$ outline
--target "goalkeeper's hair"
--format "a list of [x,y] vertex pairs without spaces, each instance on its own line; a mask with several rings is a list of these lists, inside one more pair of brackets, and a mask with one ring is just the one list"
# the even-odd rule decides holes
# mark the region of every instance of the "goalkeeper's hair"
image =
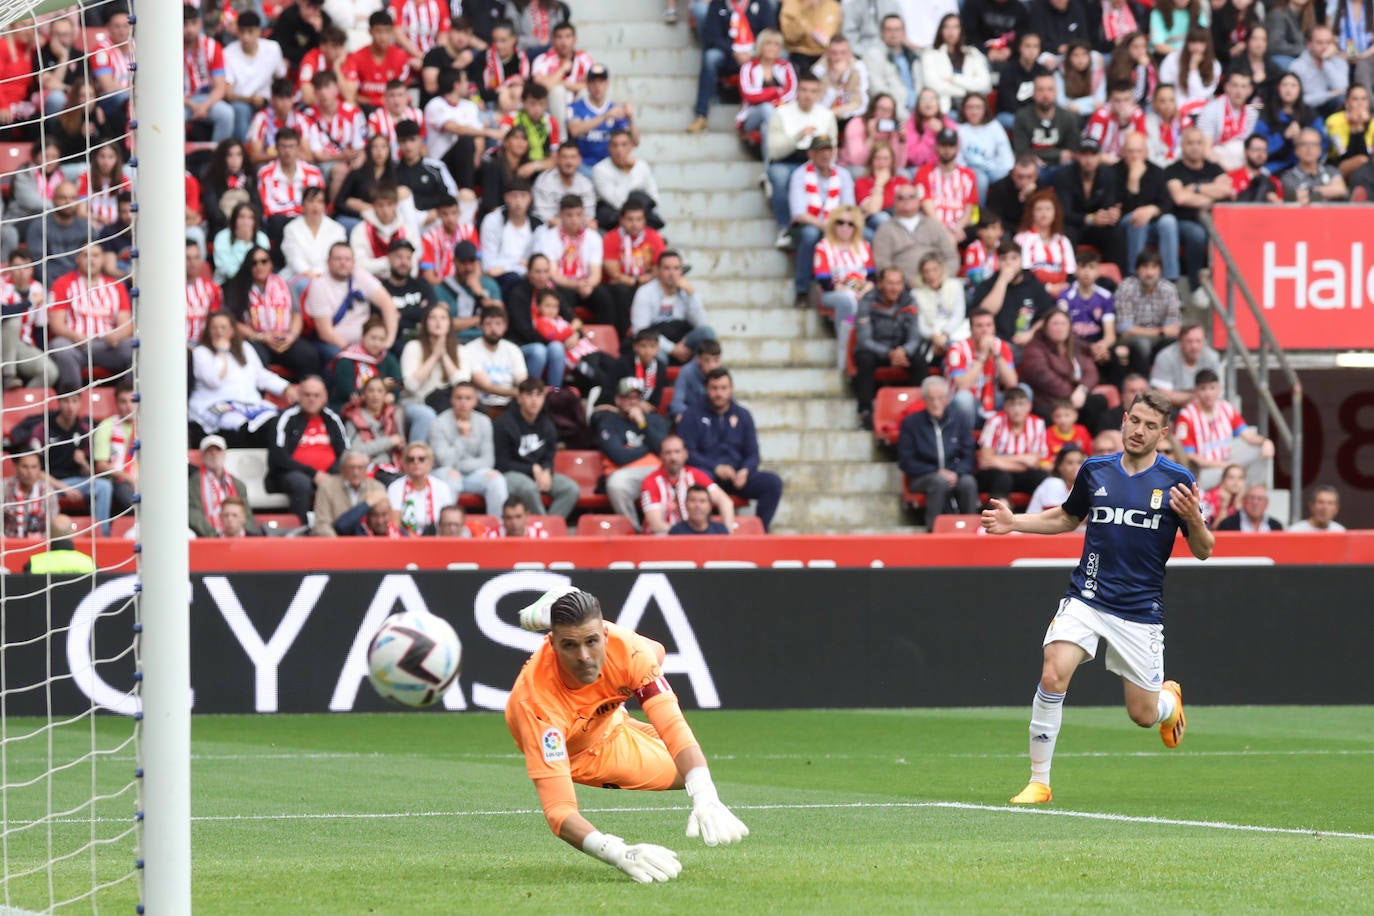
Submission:
[[558,598],[550,607],[550,622],[553,627],[564,626],[577,626],[596,620],[602,619],[601,605],[595,596],[585,590],[575,590]]

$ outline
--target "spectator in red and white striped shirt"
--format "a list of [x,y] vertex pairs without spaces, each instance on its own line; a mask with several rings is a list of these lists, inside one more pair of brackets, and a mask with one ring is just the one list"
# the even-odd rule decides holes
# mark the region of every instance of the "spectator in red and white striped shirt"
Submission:
[[245,139],[245,148],[250,162],[256,165],[266,164],[276,158],[276,143],[278,132],[288,127],[297,133],[303,145],[302,158],[309,161],[323,151],[322,139],[317,133],[314,121],[305,114],[294,110],[295,88],[289,79],[282,78],[272,81],[269,105],[254,115],[249,123]]
[[1027,203],[1022,220],[1022,231],[1015,236],[1015,241],[1021,246],[1023,268],[1042,283],[1049,294],[1056,297],[1068,288],[1069,278],[1077,272],[1073,244],[1063,232],[1063,211],[1055,190],[1046,189],[1035,192]]
[[74,255],[75,270],[57,279],[51,289],[48,326],[49,354],[57,364],[62,377],[79,377],[87,362],[115,374],[127,372],[131,368],[133,328],[129,298],[123,283],[102,273],[103,253],[98,242],[77,249]]
[[922,166],[917,172],[913,183],[923,194],[922,209],[925,214],[939,221],[949,233],[954,243],[961,244],[968,238],[968,228],[972,222],[974,212],[978,205],[977,178],[971,170],[958,164],[959,136],[955,130],[945,127],[936,135],[936,161]]
[[0,304],[3,308],[3,334],[2,359],[5,388],[20,384],[38,388],[61,387],[67,390],[79,383],[79,379],[68,379],[69,385],[60,385],[57,367],[35,342],[34,328],[41,321],[46,321],[46,291],[34,278],[32,258],[26,248],[18,248],[8,258],[9,270],[0,275]]
[[552,32],[552,43],[549,50],[535,58],[531,67],[531,79],[549,90],[549,111],[552,117],[562,125],[566,125],[568,108],[572,100],[585,90],[589,73],[594,63],[590,55],[576,48],[576,30],[571,23],[565,22],[556,26]]
[[396,126],[403,121],[412,121],[420,128],[420,137],[424,137],[426,130],[425,120],[421,110],[411,105],[406,84],[400,80],[393,80],[386,85],[382,105],[371,112],[367,119],[366,129],[369,136],[380,135],[387,138],[391,146],[391,159],[399,158],[399,141],[396,134]]
[[[450,29],[451,15],[446,0],[391,0],[389,11],[397,27],[396,43],[411,56],[413,62],[422,60],[425,54],[438,43],[441,35]],[[412,69],[419,69],[420,63],[412,63]]]
[[672,526],[686,518],[685,498],[688,490],[697,487],[706,489],[728,532],[733,530],[734,509],[732,500],[705,472],[687,464],[688,451],[681,437],[670,433],[662,439],[659,455],[662,466],[645,477],[641,486],[640,503],[644,518],[644,533],[666,535]]
[[1180,444],[1196,469],[1199,487],[1207,491],[1218,485],[1227,465],[1238,464],[1245,468],[1247,480],[1265,482],[1271,478],[1274,443],[1249,425],[1231,403],[1221,397],[1221,385],[1217,374],[1208,368],[1198,371],[1196,379],[1195,399],[1180,410],[1174,429]]
[[1001,411],[989,418],[980,436],[976,475],[980,491],[1006,503],[1012,493],[1031,495],[1047,475],[1040,464],[1048,458],[1045,422],[1030,412],[1030,399],[1020,387],[1007,390]]
[[341,97],[351,104],[356,100],[357,83],[343,76],[343,64],[347,57],[347,35],[341,28],[331,25],[321,32],[319,46],[305,53],[296,74],[301,104],[308,107],[317,104],[313,82],[314,75],[325,72],[332,72],[338,81]]
[[188,4],[183,7],[184,97],[187,121],[209,122],[211,129],[211,140],[216,143],[233,135],[235,117],[233,108],[226,99],[228,93],[222,46],[212,38],[201,34],[201,17],[197,8]]
[[186,301],[187,346],[193,348],[199,341],[210,313],[221,309],[223,302],[221,288],[205,276],[203,251],[199,243],[188,237],[185,252],[186,278],[185,296]]
[[365,161],[365,147],[367,136],[366,118],[360,108],[342,99],[338,77],[334,72],[326,70],[316,74],[311,84],[317,103],[304,113],[313,124],[318,145],[314,158],[330,182],[331,192],[330,198],[335,199],[349,171],[361,167]]
[[303,194],[307,187],[325,187],[323,175],[318,168],[300,159],[301,137],[293,128],[281,128],[277,135],[277,158],[258,173],[258,188],[262,206],[266,231],[275,246],[280,246],[285,225],[292,219],[301,215]]

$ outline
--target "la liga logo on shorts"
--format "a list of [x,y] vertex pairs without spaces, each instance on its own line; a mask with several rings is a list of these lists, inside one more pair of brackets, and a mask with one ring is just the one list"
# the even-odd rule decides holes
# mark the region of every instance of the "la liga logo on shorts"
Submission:
[[556,728],[549,728],[542,734],[541,743],[543,758],[546,762],[562,761],[567,759],[567,752],[562,732]]

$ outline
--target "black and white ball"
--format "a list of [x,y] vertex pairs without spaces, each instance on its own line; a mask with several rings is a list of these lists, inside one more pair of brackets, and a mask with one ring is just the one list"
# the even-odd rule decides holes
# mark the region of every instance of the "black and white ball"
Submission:
[[428,612],[406,611],[387,618],[373,638],[368,651],[369,680],[382,697],[408,707],[419,708],[431,705],[441,697],[458,677],[461,663],[461,643],[454,629],[444,620]]

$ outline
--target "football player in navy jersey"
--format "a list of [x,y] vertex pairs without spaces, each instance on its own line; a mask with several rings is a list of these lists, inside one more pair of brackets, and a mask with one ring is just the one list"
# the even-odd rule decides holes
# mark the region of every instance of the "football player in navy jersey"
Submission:
[[1045,636],[1042,675],[1032,707],[1030,738],[1031,781],[1011,802],[1018,805],[1051,801],[1050,766],[1062,718],[1062,703],[1075,668],[1094,657],[1100,641],[1106,641],[1106,668],[1122,677],[1127,711],[1140,727],[1158,726],[1165,746],[1173,748],[1181,741],[1186,726],[1180,684],[1163,676],[1163,580],[1177,531],[1182,531],[1195,558],[1210,557],[1215,542],[1201,515],[1200,492],[1190,471],[1156,452],[1167,433],[1170,403],[1162,393],[1150,389],[1136,396],[1123,418],[1123,453],[1090,457],[1081,468],[1070,495],[1062,505],[1034,514],[1016,515],[998,499],[982,515],[982,527],[990,534],[1024,533],[1055,534],[1074,530],[1087,520],[1083,554]]

